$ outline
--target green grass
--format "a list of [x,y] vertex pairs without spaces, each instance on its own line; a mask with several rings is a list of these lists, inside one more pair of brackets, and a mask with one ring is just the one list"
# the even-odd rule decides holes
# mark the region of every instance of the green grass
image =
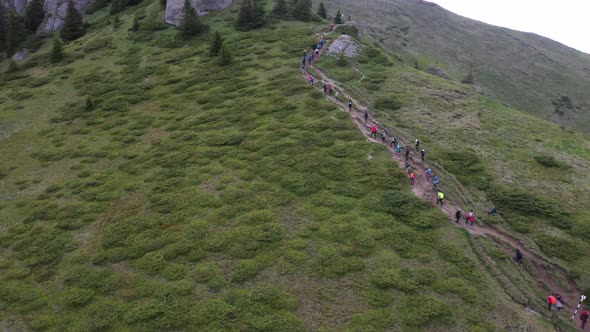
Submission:
[[[238,33],[232,27],[238,4],[203,19],[223,34],[235,57],[234,63],[223,68],[209,55],[205,35],[187,44],[174,42],[174,28],[134,33],[127,31],[135,14],[153,10],[154,4],[145,4],[120,15],[122,26],[114,32],[105,22],[104,10],[94,13],[95,24],[86,37],[65,47],[67,60],[54,66],[47,63],[46,47],[17,73],[2,77],[0,117],[6,130],[0,152],[5,161],[0,168],[0,268],[0,318],[8,328],[59,331],[104,330],[241,330],[272,331],[330,330],[413,330],[502,329],[512,325],[543,331],[545,323],[526,314],[505,295],[469,248],[467,237],[449,226],[440,211],[411,194],[401,173],[382,147],[367,142],[346,115],[305,84],[298,70],[300,50],[309,44],[312,23],[278,22],[258,31]],[[469,308],[468,313],[451,309],[455,306]]]

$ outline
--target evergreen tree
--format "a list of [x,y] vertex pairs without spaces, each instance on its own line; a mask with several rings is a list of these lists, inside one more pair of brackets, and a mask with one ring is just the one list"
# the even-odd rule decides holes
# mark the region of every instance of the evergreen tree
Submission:
[[341,10],[338,10],[336,15],[334,19],[334,22],[337,24],[342,24],[343,22],[342,15],[340,11]]
[[124,10],[128,3],[128,0],[112,0],[112,5],[110,10],[110,14],[116,14]]
[[283,18],[287,16],[288,14],[288,9],[287,4],[285,0],[278,0],[276,3],[274,8],[273,9],[273,14],[279,17]]
[[53,39],[53,43],[50,55],[50,60],[52,63],[56,63],[61,61],[62,60],[64,56],[63,51],[63,43],[57,34],[54,34]]
[[130,31],[138,31],[139,29],[139,20],[137,16],[138,15],[135,15],[133,20],[132,27],[131,25]]
[[180,31],[180,34],[183,39],[187,40],[205,31],[206,27],[201,23],[195,10],[192,6],[189,0],[185,0],[184,4],[183,13],[183,18],[179,27]]
[[324,19],[327,19],[327,11],[323,3],[324,2],[320,2],[319,7],[317,13],[317,15]]
[[219,61],[220,65],[224,66],[229,65],[232,61],[232,56],[229,50],[225,44],[223,44],[219,52]]
[[210,55],[213,56],[217,56],[219,53],[222,47],[223,43],[223,39],[218,31],[216,31],[211,35],[210,40]]
[[164,9],[167,7],[167,0],[159,0],[160,6],[163,10]]
[[32,0],[27,6],[24,18],[24,25],[26,30],[30,33],[35,33],[40,25],[43,21],[45,16],[44,5],[44,0]]
[[84,35],[85,31],[82,16],[75,6],[74,2],[71,0],[69,0],[66,12],[66,16],[64,20],[64,25],[60,33],[60,38],[66,42],[72,41]]
[[21,17],[15,12],[11,10],[6,21],[6,37],[5,39],[7,56],[12,56],[17,50],[19,45],[25,38],[25,33],[23,21]]
[[118,15],[116,15],[113,20],[113,27],[115,30],[119,28],[121,24],[121,22]]
[[344,54],[344,52],[340,52],[338,55],[337,64],[340,66],[345,66],[349,63],[348,62]]
[[19,70],[18,64],[15,61],[11,59],[9,63],[9,65],[6,72],[9,73],[13,73]]
[[5,18],[6,20],[4,6],[0,4],[0,54],[5,51],[6,45],[6,25]]
[[293,9],[293,18],[294,16],[297,20],[306,21],[310,21],[312,18],[312,4],[311,0],[298,0]]
[[246,30],[255,29],[261,27],[265,24],[265,12],[263,7],[258,0],[244,0],[242,3],[236,24],[238,29],[242,30]]

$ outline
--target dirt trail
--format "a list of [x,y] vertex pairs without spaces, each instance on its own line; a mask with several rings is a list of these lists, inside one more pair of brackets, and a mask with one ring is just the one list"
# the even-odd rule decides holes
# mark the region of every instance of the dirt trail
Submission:
[[[459,208],[465,216],[466,210],[456,202],[450,202],[443,186],[439,185],[439,189],[445,193],[445,201],[441,209],[457,227],[463,228],[474,236],[485,236],[491,239],[512,258],[515,248],[519,248],[523,253],[526,260],[530,261],[537,275],[534,276],[538,283],[545,293],[560,293],[567,302],[566,308],[577,305],[580,292],[574,281],[563,268],[549,262],[543,257],[532,251],[528,250],[520,240],[491,225],[482,225],[470,226],[464,223],[464,215],[457,225],[455,221],[455,213]],[[374,117],[368,108],[357,101],[339,86],[338,82],[333,80],[322,70],[316,67],[315,62],[308,67],[313,68],[316,74],[314,78],[316,88],[322,90],[322,83],[332,84],[334,91],[333,95],[325,94],[326,98],[338,106],[343,111],[347,112],[351,115],[351,119],[367,139],[371,142],[385,145],[392,158],[397,161],[400,169],[404,169],[405,163],[405,156],[404,152],[398,154],[394,147],[389,146],[393,136],[388,136],[383,143],[380,137],[380,132],[385,126]],[[396,135],[397,140],[404,146],[411,147],[409,162],[416,176],[415,183],[412,187],[413,192],[420,197],[435,204],[437,193],[430,181],[426,180],[425,171],[428,167],[427,162],[422,162],[419,153],[410,142]],[[549,268],[562,274],[567,283],[567,289],[563,289],[549,272]],[[378,129],[378,139],[370,138],[370,128],[375,124]],[[353,101],[353,111],[348,111],[348,100]],[[364,114],[365,110],[369,111],[369,118],[365,123]],[[301,71],[306,80],[309,74],[306,70]],[[320,56],[316,61],[322,61]],[[341,101],[340,97],[346,101]],[[328,48],[324,47],[322,51]]]

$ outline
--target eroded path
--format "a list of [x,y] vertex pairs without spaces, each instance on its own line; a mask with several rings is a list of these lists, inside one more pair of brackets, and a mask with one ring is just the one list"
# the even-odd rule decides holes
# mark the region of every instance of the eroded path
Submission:
[[[465,224],[462,216],[460,223],[455,224],[455,213],[459,208],[465,216],[466,210],[456,200],[451,201],[445,191],[445,186],[439,186],[445,195],[445,202],[441,209],[457,227],[463,228],[473,236],[484,236],[489,238],[512,258],[515,248],[519,248],[530,263],[536,275],[532,276],[537,282],[540,289],[545,293],[560,293],[567,302],[566,308],[571,308],[577,306],[579,295],[579,290],[574,281],[563,268],[552,263],[533,251],[527,249],[521,241],[500,229],[488,224],[479,224],[472,226]],[[315,62],[306,69],[313,68],[315,75],[315,88],[322,90],[322,83],[332,84],[334,91],[334,95],[326,94],[326,98],[335,104],[343,111],[349,113],[353,122],[366,137],[368,141],[386,146],[390,155],[397,163],[402,170],[405,165],[405,154],[396,152],[395,148],[390,146],[392,136],[388,136],[384,143],[379,136],[381,130],[386,127],[379,121],[373,117],[369,108],[358,101],[345,91],[341,84],[328,76],[326,72],[315,66]],[[426,179],[425,170],[429,167],[426,162],[422,162],[419,152],[414,148],[410,140],[404,138],[395,133],[397,140],[404,146],[412,147],[410,157],[410,164],[416,176],[415,183],[412,187],[413,192],[418,196],[430,202],[435,205],[437,192],[431,183]],[[567,286],[561,286],[552,275],[550,271],[559,273],[566,282]],[[370,129],[374,124],[379,130],[377,139],[373,139],[370,135]],[[491,258],[487,257],[486,265],[496,265]],[[348,100],[352,101],[354,106],[351,112],[348,108]],[[365,110],[369,111],[370,117],[365,122],[364,115]],[[309,74],[306,70],[302,70],[303,77],[307,80]],[[451,178],[444,181],[453,181]],[[327,50],[327,46],[321,50]],[[459,183],[453,183],[460,187]],[[321,61],[321,58],[315,61]]]

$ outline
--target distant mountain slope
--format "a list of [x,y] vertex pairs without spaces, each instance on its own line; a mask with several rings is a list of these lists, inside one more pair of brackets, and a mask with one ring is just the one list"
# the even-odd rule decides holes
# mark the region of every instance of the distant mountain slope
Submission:
[[402,56],[405,60],[416,59],[419,66],[424,67],[434,64],[443,68],[456,80],[463,80],[472,68],[475,83],[491,96],[513,107],[524,110],[567,127],[582,130],[590,125],[590,59],[590,55],[575,50],[545,37],[494,26],[459,16],[433,3],[417,0],[366,0],[361,2],[350,0],[328,0],[330,13],[340,8],[344,13],[353,13],[353,19],[360,22],[368,32],[389,48]]

